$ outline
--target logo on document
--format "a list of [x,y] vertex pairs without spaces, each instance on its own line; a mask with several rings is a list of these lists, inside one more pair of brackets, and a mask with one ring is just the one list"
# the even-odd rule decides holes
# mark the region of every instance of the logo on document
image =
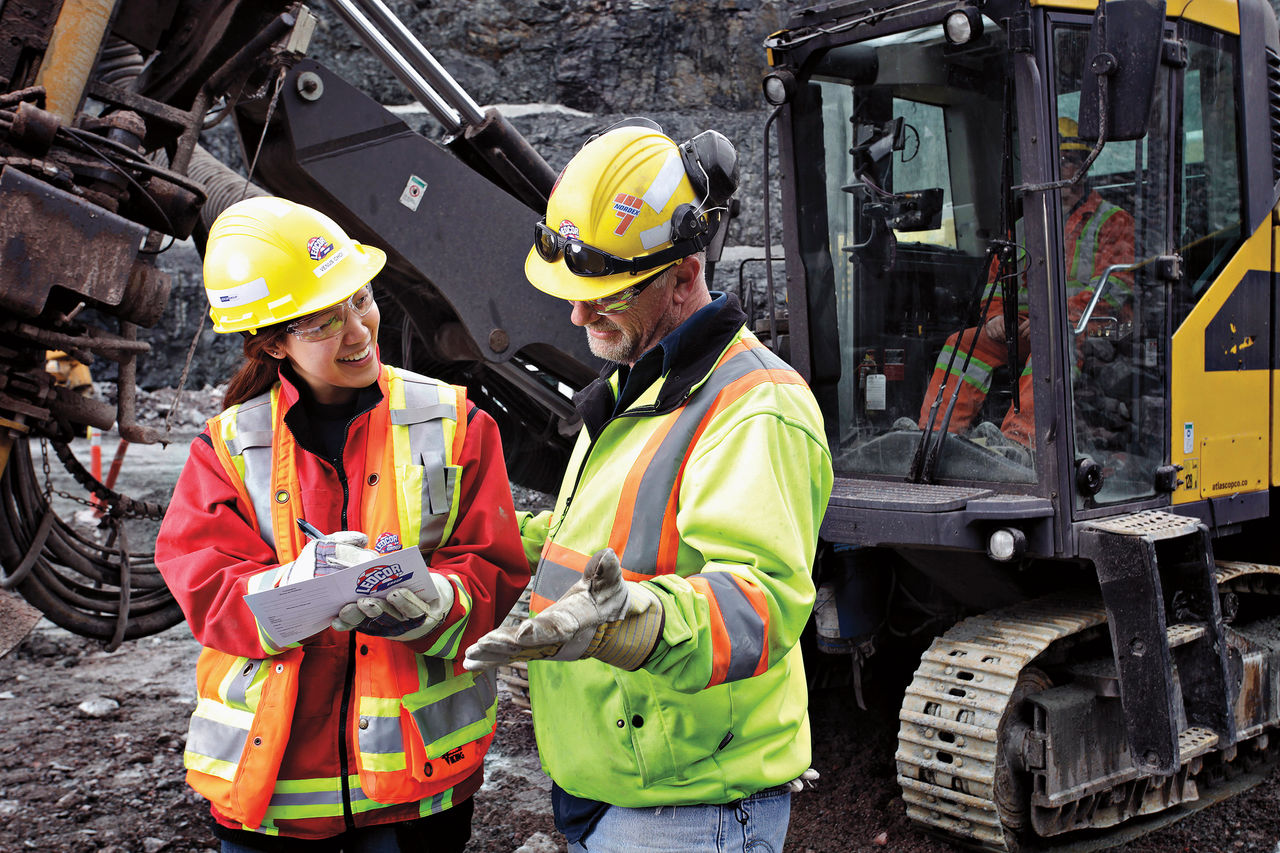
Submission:
[[406,581],[413,577],[413,572],[403,569],[398,562],[371,566],[363,572],[357,580],[354,590],[361,595],[370,595],[385,591]]

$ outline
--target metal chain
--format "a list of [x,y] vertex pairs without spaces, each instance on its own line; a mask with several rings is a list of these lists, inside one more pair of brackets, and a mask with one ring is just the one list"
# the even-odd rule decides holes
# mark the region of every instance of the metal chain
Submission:
[[59,445],[54,449],[59,451],[59,457],[68,473],[89,492],[99,498],[100,503],[96,504],[91,500],[54,488],[51,481],[47,449],[47,439],[41,438],[45,479],[45,500],[48,504],[54,495],[102,512],[113,517],[130,518],[148,518],[156,520],[163,518],[168,505],[137,500],[115,491],[108,489],[88,472],[74,455],[68,445]]
[[44,487],[44,499],[46,504],[50,503],[52,493],[51,470],[48,457],[48,445],[46,439],[41,438],[42,460],[43,473],[45,478]]
[[41,443],[43,466],[43,471],[45,479],[44,490],[44,496],[46,504],[50,503],[53,496],[57,496],[94,509],[99,508],[92,501],[59,489],[54,489],[51,480],[51,468],[48,456],[48,439],[41,437]]

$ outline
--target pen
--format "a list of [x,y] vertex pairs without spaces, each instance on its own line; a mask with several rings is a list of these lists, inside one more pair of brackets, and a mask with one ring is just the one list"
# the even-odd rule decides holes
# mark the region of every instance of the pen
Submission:
[[315,540],[321,539],[326,535],[319,531],[316,527],[304,519],[299,517],[296,522],[301,531],[309,538]]

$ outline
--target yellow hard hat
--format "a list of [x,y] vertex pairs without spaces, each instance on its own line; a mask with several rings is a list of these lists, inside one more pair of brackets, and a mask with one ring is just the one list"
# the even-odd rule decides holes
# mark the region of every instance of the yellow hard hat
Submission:
[[1069,117],[1061,116],[1058,121],[1059,151],[1081,151],[1088,152],[1093,149],[1079,137],[1079,129],[1077,121]]
[[253,197],[234,204],[219,215],[209,231],[203,266],[205,290],[216,332],[250,331],[310,314],[342,302],[367,283],[384,267],[386,256],[383,250],[352,241],[335,221],[313,209],[278,197]]
[[[736,153],[725,138],[712,130],[680,146],[650,123],[613,128],[589,141],[565,167],[550,195],[545,219],[536,225],[534,245],[526,259],[524,272],[535,288],[567,300],[591,300],[606,296],[672,266],[677,261],[706,247],[714,230],[709,220],[710,208],[726,200],[736,186]],[[717,138],[694,146],[709,133]],[[718,162],[703,163],[698,152],[709,159],[718,158]],[[702,191],[696,189],[691,177],[700,179]],[[690,175],[691,165],[699,174]]]

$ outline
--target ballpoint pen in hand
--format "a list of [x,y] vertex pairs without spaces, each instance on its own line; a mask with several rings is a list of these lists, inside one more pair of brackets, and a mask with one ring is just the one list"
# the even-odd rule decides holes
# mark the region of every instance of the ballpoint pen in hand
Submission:
[[321,540],[325,535],[314,526],[303,518],[299,517],[296,522],[301,531],[309,538],[313,540]]

